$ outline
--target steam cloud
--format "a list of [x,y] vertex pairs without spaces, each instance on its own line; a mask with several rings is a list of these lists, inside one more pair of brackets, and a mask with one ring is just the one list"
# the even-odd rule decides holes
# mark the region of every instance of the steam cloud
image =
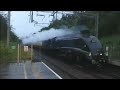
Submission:
[[40,44],[41,41],[47,40],[55,37],[60,36],[71,34],[73,33],[69,30],[63,29],[55,29],[51,28],[53,29],[42,31],[43,32],[39,32],[35,34],[28,38],[22,40],[23,42],[23,44]]

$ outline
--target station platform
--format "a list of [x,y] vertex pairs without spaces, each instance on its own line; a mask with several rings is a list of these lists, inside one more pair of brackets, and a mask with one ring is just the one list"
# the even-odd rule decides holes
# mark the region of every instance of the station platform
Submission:
[[60,76],[51,69],[43,62],[37,62],[25,61],[27,62],[15,63],[8,63],[0,64],[0,79],[62,79]]
[[[29,60],[27,61],[22,61],[19,63],[15,62],[9,63],[0,63],[0,79],[62,79],[62,77],[61,77],[49,67],[43,62],[42,61],[32,62]],[[120,60],[114,60],[109,62],[112,64],[118,66],[120,66]]]
[[120,66],[120,60],[113,60],[109,62],[111,63],[109,64],[117,65],[115,66]]
[[34,64],[33,62],[31,66],[34,77],[38,79],[63,79],[55,72],[43,62],[34,62]]

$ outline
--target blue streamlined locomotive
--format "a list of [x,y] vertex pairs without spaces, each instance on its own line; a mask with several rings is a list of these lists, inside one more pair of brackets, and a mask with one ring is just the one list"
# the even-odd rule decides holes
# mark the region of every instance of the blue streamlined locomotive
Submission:
[[56,37],[42,42],[42,49],[45,50],[50,51],[52,53],[66,57],[70,57],[74,63],[74,61],[76,61],[82,63],[88,63],[96,65],[103,65],[108,62],[108,58],[102,48],[102,46],[100,42],[97,37],[96,37],[92,35],[90,35],[90,32],[88,28],[82,28],[78,26],[79,27],[75,27],[71,28],[71,31],[75,31],[72,34]]

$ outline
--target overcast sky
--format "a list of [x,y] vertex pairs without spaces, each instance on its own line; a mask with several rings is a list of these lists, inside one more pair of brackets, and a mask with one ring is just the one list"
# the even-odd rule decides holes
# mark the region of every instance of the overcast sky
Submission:
[[[20,39],[26,38],[26,36],[31,37],[32,37],[33,32],[34,33],[38,33],[38,31],[39,31],[44,27],[45,27],[49,26],[50,22],[50,20],[51,22],[53,18],[54,17],[50,16],[51,15],[53,11],[40,11],[37,13],[37,11],[34,11],[33,17],[34,15],[33,19],[39,23],[49,23],[47,24],[39,24],[35,25],[35,23],[30,23],[30,18],[29,14],[30,16],[30,11],[11,11],[10,23],[12,27],[11,31],[12,30]],[[62,15],[62,12],[64,12],[64,14],[70,14],[73,12],[69,11],[58,11],[57,18],[57,19],[61,19]],[[0,11],[0,13],[3,12],[4,16],[7,17],[8,11]],[[44,15],[46,17],[41,16],[37,16],[37,14],[40,15]],[[45,34],[44,36],[46,36]]]
[[[29,36],[33,33],[38,31],[42,28],[47,26],[50,24],[44,24],[34,25],[34,23],[31,23],[29,22],[30,18],[29,13],[30,15],[30,11],[12,11],[11,14],[11,25],[12,25],[14,29],[11,31],[15,32],[16,35],[20,38],[22,38],[26,36]],[[51,13],[45,12],[39,12],[38,14],[45,15],[45,17],[41,16],[37,16],[37,13],[38,12],[34,11],[34,20],[39,22],[40,23],[50,23],[50,22],[52,19],[52,17],[48,15],[52,14]],[[58,19],[60,19],[62,15],[63,14],[59,14],[58,17]]]

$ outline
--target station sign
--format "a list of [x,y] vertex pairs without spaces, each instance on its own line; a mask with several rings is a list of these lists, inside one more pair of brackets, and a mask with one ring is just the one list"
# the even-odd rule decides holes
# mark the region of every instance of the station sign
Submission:
[[28,52],[28,46],[24,46],[24,52]]

